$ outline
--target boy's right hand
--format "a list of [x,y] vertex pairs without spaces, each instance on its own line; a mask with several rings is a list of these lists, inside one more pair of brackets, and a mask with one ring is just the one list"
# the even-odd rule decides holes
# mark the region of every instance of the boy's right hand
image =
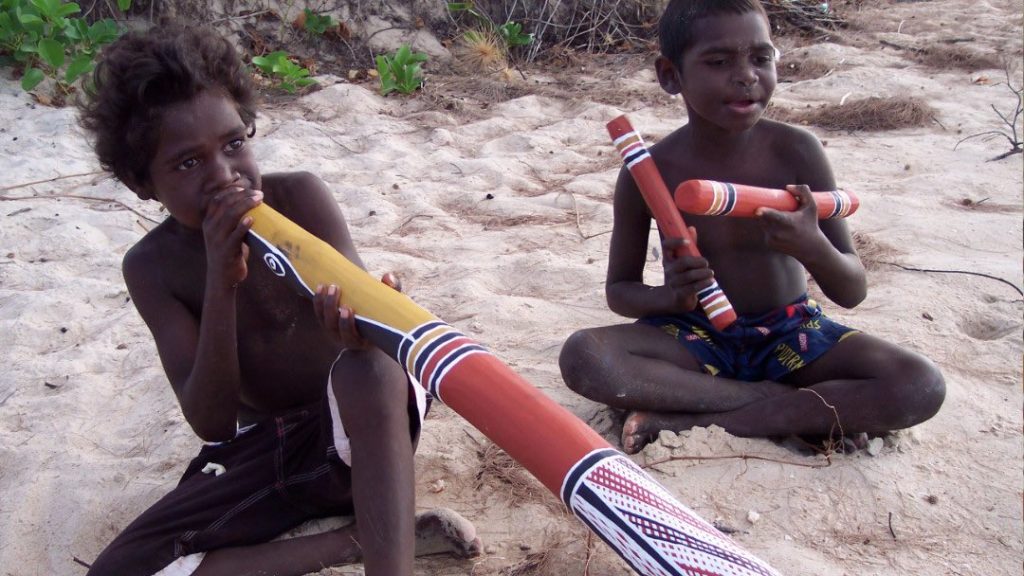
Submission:
[[202,226],[207,255],[208,278],[207,282],[222,288],[235,287],[247,277],[248,246],[242,241],[252,225],[252,218],[243,216],[248,211],[261,203],[263,198],[262,191],[245,189],[241,187],[233,187],[217,193],[209,199],[206,205]]
[[[688,240],[676,238],[664,238],[662,242],[663,254],[663,264],[665,279],[665,287],[670,293],[668,314],[686,313],[695,309],[698,303],[697,293],[711,284],[713,277],[713,271],[709,268],[707,260],[699,256],[692,256],[685,254],[683,248],[688,245]],[[694,243],[696,240],[696,230],[691,226],[689,230]]]

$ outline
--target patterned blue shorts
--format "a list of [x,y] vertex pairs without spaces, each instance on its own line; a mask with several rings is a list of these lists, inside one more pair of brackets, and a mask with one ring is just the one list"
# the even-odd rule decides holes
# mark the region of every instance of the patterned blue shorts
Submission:
[[788,374],[802,368],[828,351],[836,344],[857,331],[828,319],[823,313],[819,305],[804,294],[791,304],[758,316],[741,316],[724,332],[718,332],[700,309],[681,315],[645,317],[637,322],[658,327],[674,337],[698,360],[708,374],[742,381],[779,380]]

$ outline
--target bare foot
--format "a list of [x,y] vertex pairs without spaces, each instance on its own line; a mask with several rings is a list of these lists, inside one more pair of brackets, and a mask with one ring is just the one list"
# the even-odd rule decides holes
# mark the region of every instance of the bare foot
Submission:
[[453,510],[446,508],[438,508],[417,515],[415,527],[416,539],[415,552],[416,556],[421,556],[446,553],[461,558],[472,558],[480,555],[482,550],[481,540],[476,536],[475,526],[468,520]]
[[655,439],[660,430],[657,426],[653,426],[654,422],[651,413],[639,411],[633,411],[628,414],[624,422],[621,438],[623,449],[626,454],[635,454],[641,451],[644,447]]
[[716,414],[695,414],[643,411],[634,411],[628,414],[624,422],[621,439],[623,450],[626,454],[634,454],[639,452],[646,446],[658,438],[659,433],[663,430],[667,430],[675,432],[688,430],[696,426],[708,426],[716,423]]

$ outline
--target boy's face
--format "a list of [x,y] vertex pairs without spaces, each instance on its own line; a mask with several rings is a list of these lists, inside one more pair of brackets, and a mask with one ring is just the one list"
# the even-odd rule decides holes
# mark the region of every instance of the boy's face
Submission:
[[260,190],[261,178],[247,138],[248,129],[240,117],[231,98],[207,90],[194,98],[168,107],[163,114],[156,151],[149,167],[149,180],[142,185],[164,204],[170,214],[184,226],[196,229],[201,228],[207,204],[212,197],[223,190],[236,187],[252,190]]
[[656,64],[660,84],[667,92],[682,94],[688,107],[691,123],[703,121],[732,133],[748,129],[758,121],[766,108],[776,85],[775,59],[777,51],[771,41],[768,23],[762,13],[750,11],[743,14],[726,14],[703,17],[694,23],[694,43],[683,53],[681,67],[660,56]]

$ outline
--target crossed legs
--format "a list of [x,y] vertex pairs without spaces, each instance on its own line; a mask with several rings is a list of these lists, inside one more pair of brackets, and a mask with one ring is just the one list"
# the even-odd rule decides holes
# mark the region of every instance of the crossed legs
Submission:
[[623,449],[628,453],[638,452],[662,430],[676,431],[715,424],[738,436],[829,435],[841,428],[846,432],[877,432],[910,427],[933,416],[941,406],[945,392],[944,379],[935,366],[926,358],[869,335],[858,334],[845,339],[809,365],[789,375],[783,382],[742,382],[703,374],[696,359],[670,336],[654,326],[631,324],[584,330],[569,337],[559,358],[563,377],[570,388],[588,398],[629,412],[623,429]]

